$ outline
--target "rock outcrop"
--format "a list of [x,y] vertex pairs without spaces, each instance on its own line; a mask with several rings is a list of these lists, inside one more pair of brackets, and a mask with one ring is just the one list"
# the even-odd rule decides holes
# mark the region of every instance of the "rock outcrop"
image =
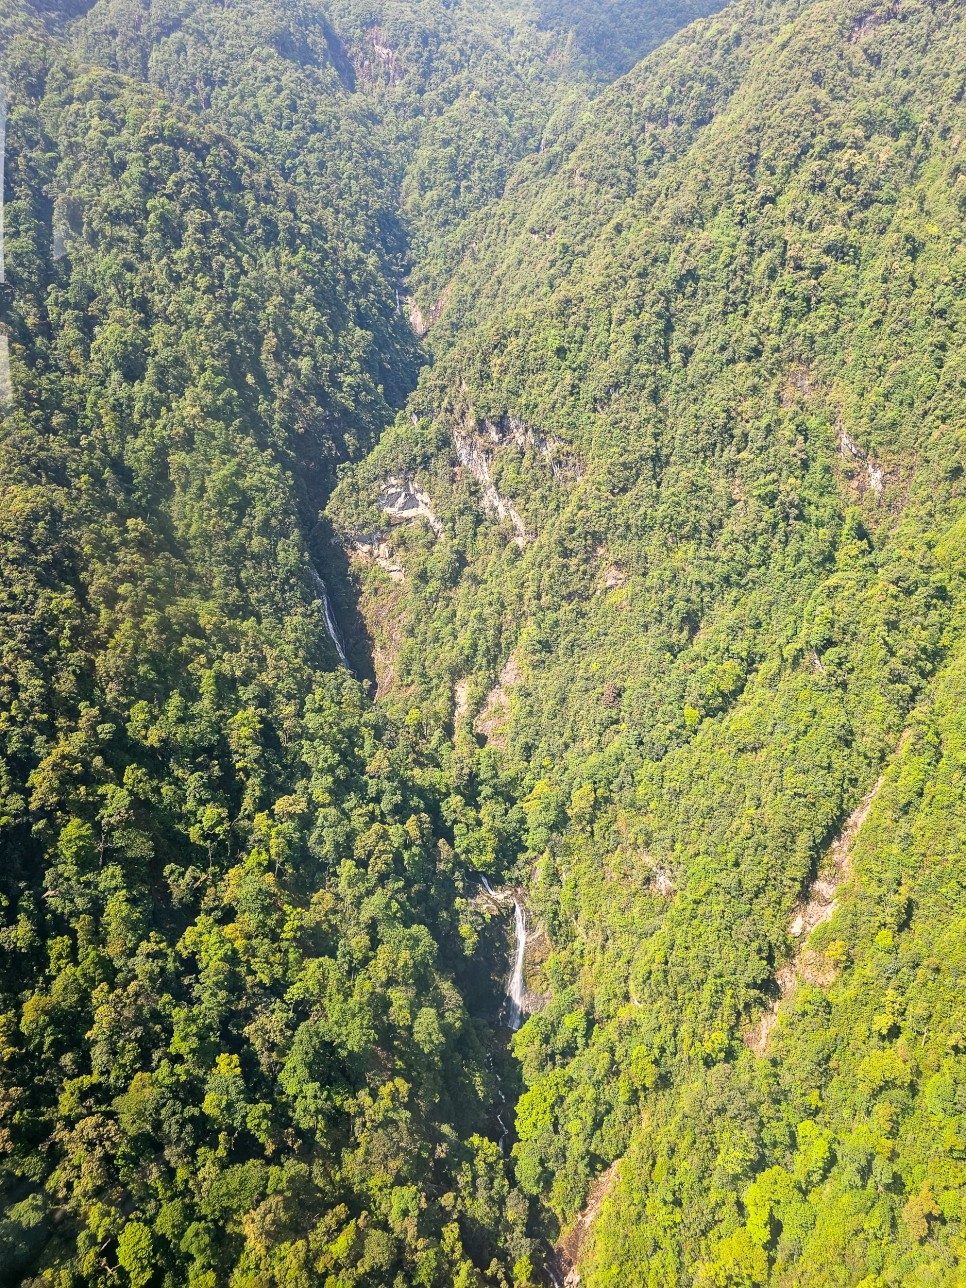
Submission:
[[379,509],[394,523],[408,522],[423,518],[427,521],[434,534],[438,537],[442,532],[442,524],[432,509],[431,499],[426,492],[417,486],[410,477],[391,476],[383,482],[378,501]]

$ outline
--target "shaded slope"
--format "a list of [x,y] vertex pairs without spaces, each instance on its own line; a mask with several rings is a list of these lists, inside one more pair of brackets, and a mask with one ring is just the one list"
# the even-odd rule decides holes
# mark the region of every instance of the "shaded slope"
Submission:
[[[494,1082],[462,993],[483,918],[469,905],[441,802],[452,794],[445,757],[427,755],[422,738],[385,722],[335,659],[313,565],[327,571],[316,519],[337,463],[368,446],[390,411],[383,387],[413,371],[413,346],[388,289],[337,219],[218,133],[195,127],[148,88],[76,64],[26,22],[5,46],[10,87],[5,324],[10,326],[14,404],[3,407],[0,440],[0,897],[3,976],[0,992],[0,1278],[71,1282],[225,1282],[237,1275],[290,1286],[333,1274],[343,1283],[476,1281],[489,1268],[499,1283],[527,1250],[525,1202],[510,1194],[498,1145],[485,1137]],[[52,258],[58,220],[65,253]],[[472,1210],[451,1195],[474,1194]]]

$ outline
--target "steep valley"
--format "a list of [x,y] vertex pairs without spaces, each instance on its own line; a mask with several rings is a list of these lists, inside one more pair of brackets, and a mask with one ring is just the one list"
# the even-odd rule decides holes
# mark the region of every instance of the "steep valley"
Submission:
[[0,618],[0,1281],[33,1285],[568,1286],[955,1285],[966,1271],[966,7],[953,0],[160,0],[0,0],[0,88],[7,107],[0,298]]

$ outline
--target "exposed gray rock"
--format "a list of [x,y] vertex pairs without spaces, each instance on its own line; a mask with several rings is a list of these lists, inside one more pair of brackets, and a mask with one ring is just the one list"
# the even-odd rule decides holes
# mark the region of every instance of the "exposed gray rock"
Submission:
[[389,517],[392,522],[407,522],[425,518],[437,538],[442,532],[442,524],[433,511],[430,497],[408,477],[389,476],[384,482],[381,488],[378,503],[380,510]]

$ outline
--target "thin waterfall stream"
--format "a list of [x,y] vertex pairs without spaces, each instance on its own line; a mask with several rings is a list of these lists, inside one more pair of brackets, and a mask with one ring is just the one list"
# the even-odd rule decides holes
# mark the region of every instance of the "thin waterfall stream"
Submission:
[[[522,905],[518,899],[513,898],[514,922],[514,944],[511,970],[506,989],[508,1027],[513,1032],[517,1031],[523,1023],[523,1005],[525,993],[524,971],[527,942],[527,931],[526,914]],[[486,876],[480,873],[479,878],[486,893],[497,903],[504,903],[512,896],[494,891]]]
[[508,1025],[512,1033],[521,1027],[523,1020],[524,980],[524,968],[527,938],[526,915],[520,902],[514,898],[514,953],[513,966],[507,990],[508,1004]]
[[[494,890],[487,877],[481,873],[477,875],[483,889],[493,902],[502,908],[512,901],[513,909],[513,942],[510,973],[505,988],[505,1002],[501,1012],[511,1033],[516,1031],[521,1027],[524,1017],[523,1005],[525,994],[524,971],[527,942],[527,925],[525,911],[520,901],[507,890]],[[494,1116],[499,1128],[498,1146],[505,1154],[511,1130],[504,1116],[508,1102],[491,1052],[487,1057],[488,1066],[496,1076],[496,1093],[499,1105]]]
[[310,562],[309,571],[321,602],[327,631],[341,662],[346,668],[351,670],[335,619],[331,601],[326,584],[322,578],[314,564]]

